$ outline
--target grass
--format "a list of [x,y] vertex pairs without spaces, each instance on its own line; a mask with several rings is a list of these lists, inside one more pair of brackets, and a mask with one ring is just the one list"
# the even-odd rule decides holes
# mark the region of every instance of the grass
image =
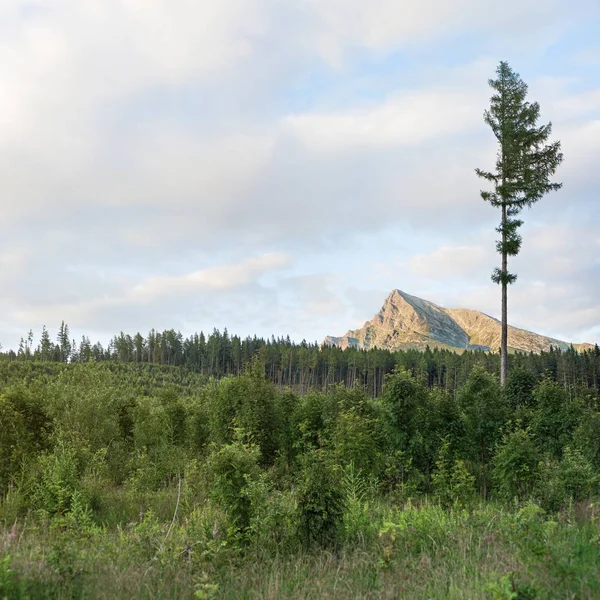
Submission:
[[117,527],[79,526],[31,515],[24,521],[4,526],[0,533],[0,599],[38,598],[144,598],[294,599],[399,598],[590,599],[600,597],[600,531],[596,509],[581,505],[551,519],[531,503],[515,510],[488,503],[465,509],[444,509],[436,505],[408,506],[402,509],[383,503],[365,507],[372,525],[364,535],[351,537],[362,541],[342,543],[330,549],[304,551],[298,546],[254,544],[221,527],[220,515],[209,506],[184,513],[168,535],[169,520],[147,513],[141,521]]

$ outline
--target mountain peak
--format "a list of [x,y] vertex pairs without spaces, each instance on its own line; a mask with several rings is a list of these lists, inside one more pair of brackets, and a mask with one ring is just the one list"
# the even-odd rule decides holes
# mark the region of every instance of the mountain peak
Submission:
[[[479,311],[471,309],[448,309],[395,288],[386,298],[380,311],[360,329],[348,331],[343,337],[326,336],[324,343],[328,345],[336,345],[342,348],[351,347],[366,349],[377,347],[391,350],[413,348],[424,350],[426,346],[459,350],[472,349],[496,351],[500,347],[501,325],[499,321]],[[538,352],[549,350],[550,346],[566,349],[572,344],[509,326],[509,347],[514,350]],[[590,345],[573,345],[582,349]]]

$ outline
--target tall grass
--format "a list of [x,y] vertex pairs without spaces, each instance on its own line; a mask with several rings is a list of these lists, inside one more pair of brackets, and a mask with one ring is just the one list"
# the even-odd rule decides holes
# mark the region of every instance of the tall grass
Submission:
[[490,503],[449,510],[428,502],[400,507],[382,501],[355,505],[345,521],[346,542],[335,547],[305,551],[302,546],[268,543],[259,546],[227,527],[227,516],[210,504],[185,512],[169,532],[170,522],[150,510],[124,527],[100,527],[35,518],[3,527],[0,536],[0,598],[14,599],[35,598],[221,598],[228,599],[251,598],[366,598],[481,598],[514,599],[520,598],[589,599],[600,597],[600,530],[596,508],[582,503],[551,519],[537,505],[529,504],[512,510]]

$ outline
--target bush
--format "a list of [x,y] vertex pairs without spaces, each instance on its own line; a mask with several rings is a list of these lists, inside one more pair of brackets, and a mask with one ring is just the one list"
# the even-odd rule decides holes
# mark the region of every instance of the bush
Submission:
[[25,450],[22,445],[22,441],[26,434],[25,428],[22,417],[13,407],[6,398],[0,396],[0,496],[8,489],[9,484],[16,473],[17,468],[24,454]]
[[515,410],[520,407],[531,407],[534,403],[534,399],[533,392],[537,382],[535,376],[529,371],[519,366],[515,366],[509,373],[503,391],[504,395],[512,409]]
[[464,457],[479,462],[481,469],[482,496],[487,497],[488,485],[488,465],[491,457],[491,453],[498,439],[499,433],[508,416],[508,407],[507,402],[501,391],[499,381],[480,367],[475,367],[471,372],[465,384],[459,394],[459,404],[463,411],[466,429],[466,437],[464,441]]
[[321,547],[329,546],[336,543],[345,508],[345,500],[341,484],[341,475],[340,470],[326,451],[322,449],[315,449],[305,454],[302,458],[302,468],[298,490],[298,531],[301,539],[308,549],[314,542]]
[[275,401],[276,391],[273,385],[266,381],[257,363],[254,368],[242,376],[234,378],[230,377],[224,379],[220,382],[216,391],[210,399],[210,422],[213,441],[219,444],[230,444],[234,438],[235,428],[241,428],[250,436],[260,451],[260,459],[263,464],[271,464],[275,460],[280,434]]
[[260,471],[259,463],[260,455],[260,449],[254,444],[242,441],[243,433],[238,429],[235,441],[218,449],[215,446],[207,461],[207,468],[211,484],[211,496],[222,505],[229,515],[234,526],[243,531],[249,527],[252,514],[252,503],[246,491],[247,486],[251,480],[258,478]]
[[582,453],[592,464],[597,472],[600,472],[600,413],[593,410],[587,410],[582,416],[580,423],[574,433],[573,438],[574,446],[578,448]]
[[567,445],[571,444],[573,431],[578,424],[581,414],[581,406],[575,401],[570,402],[565,390],[555,382],[548,380],[543,380],[534,392],[536,405],[531,424],[531,434],[542,451],[549,453],[556,459],[560,459],[563,450]]
[[385,390],[381,400],[383,405],[388,413],[390,426],[392,430],[396,449],[406,450],[410,440],[414,434],[417,427],[419,407],[426,403],[427,392],[420,383],[416,380],[404,369],[396,368],[392,374],[387,377]]
[[249,499],[251,514],[250,524],[247,531],[248,535],[256,549],[257,553],[269,555],[275,554],[281,551],[288,552],[297,549],[296,523],[297,513],[296,500],[292,491],[283,491],[276,488],[270,474],[262,473],[257,478],[247,479],[247,484],[242,493]]
[[343,536],[345,542],[365,542],[365,539],[375,535],[377,528],[370,513],[370,501],[373,497],[373,490],[368,481],[360,471],[355,468],[352,462],[343,469],[342,478],[342,483],[344,494]]
[[492,476],[499,494],[506,499],[518,498],[522,499],[530,495],[533,491],[538,478],[538,464],[540,459],[536,444],[531,438],[528,430],[519,429],[509,434],[505,435],[497,450],[492,462],[493,467]]
[[40,477],[34,493],[35,506],[51,515],[62,515],[70,510],[74,495],[80,490],[80,466],[77,452],[66,442],[59,440],[53,452],[40,458]]
[[441,447],[438,459],[436,463],[436,470],[433,475],[432,479],[434,494],[440,501],[443,506],[464,505],[472,501],[476,493],[475,486],[475,477],[471,474],[463,460],[459,459],[452,460],[449,443],[445,440]]
[[340,413],[333,438],[333,444],[340,463],[345,466],[353,463],[356,468],[364,473],[379,474],[382,456],[381,438],[378,434],[378,422],[374,417],[361,414],[357,408],[353,407]]
[[600,477],[594,472],[591,464],[579,450],[566,447],[560,462],[547,458],[541,465],[539,493],[542,506],[547,510],[557,510],[566,505],[569,500],[577,502],[588,499],[599,492]]
[[291,418],[291,434],[294,450],[301,453],[329,444],[335,428],[337,413],[337,407],[333,400],[332,396],[319,393],[311,393],[299,399]]

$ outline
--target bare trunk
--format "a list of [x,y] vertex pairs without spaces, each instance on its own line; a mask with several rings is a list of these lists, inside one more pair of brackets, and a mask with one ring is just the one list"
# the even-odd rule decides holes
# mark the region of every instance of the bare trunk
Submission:
[[[508,366],[507,343],[508,334],[507,315],[507,284],[506,280],[507,270],[507,254],[503,248],[502,255],[502,294],[501,317],[502,324],[501,327],[501,385],[504,386],[506,381]],[[502,205],[502,219],[503,229],[507,218],[506,204]],[[502,241],[504,247],[506,241],[506,235],[503,230]]]

